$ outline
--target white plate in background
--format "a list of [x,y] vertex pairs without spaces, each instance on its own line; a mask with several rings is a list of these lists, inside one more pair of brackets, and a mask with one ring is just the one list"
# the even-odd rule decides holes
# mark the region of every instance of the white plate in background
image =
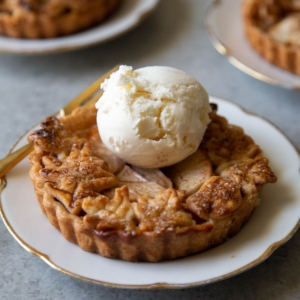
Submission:
[[282,69],[270,63],[261,57],[256,51],[252,49],[245,36],[242,18],[242,11],[241,11],[243,0],[213,0],[208,9],[206,15],[206,28],[212,43],[217,50],[222,54],[228,56],[229,62],[242,71],[255,78],[262,81],[286,88],[293,89],[300,89],[300,77]]
[[40,54],[74,50],[106,42],[123,34],[135,27],[147,16],[154,10],[159,2],[159,0],[123,0],[123,2],[118,10],[106,21],[96,26],[77,33],[61,37],[48,39],[38,39],[34,40],[28,39],[20,39],[0,36],[0,52],[16,54]]

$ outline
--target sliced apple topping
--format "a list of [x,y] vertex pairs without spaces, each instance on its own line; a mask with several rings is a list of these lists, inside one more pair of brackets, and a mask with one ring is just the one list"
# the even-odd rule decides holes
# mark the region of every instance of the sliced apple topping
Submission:
[[203,150],[199,149],[196,152],[184,160],[176,164],[166,168],[163,171],[171,180],[175,189],[180,190],[184,190],[186,193],[186,195],[190,195],[198,191],[204,182],[206,180],[210,178],[213,174],[212,170],[212,166],[210,161],[206,153]]
[[135,171],[140,174],[149,181],[154,182],[166,188],[172,188],[173,186],[172,181],[159,169],[149,169],[132,166],[130,167]]
[[[119,187],[126,185],[129,189],[129,198],[132,200],[136,200],[138,196],[141,196],[147,194],[150,198],[154,198],[156,194],[164,191],[165,187],[162,186],[155,182],[150,181],[143,176],[139,173],[135,171],[126,164],[123,169],[118,173],[116,175],[119,180]],[[102,193],[111,198],[114,194],[114,189],[109,189]]]

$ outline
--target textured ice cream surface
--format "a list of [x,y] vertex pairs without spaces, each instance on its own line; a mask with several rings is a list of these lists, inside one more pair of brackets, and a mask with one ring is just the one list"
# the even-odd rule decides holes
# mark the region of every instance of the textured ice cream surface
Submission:
[[158,168],[174,164],[184,159],[195,152],[198,148],[208,124],[210,108],[207,93],[198,81],[184,72],[170,67],[157,66],[147,67],[135,70],[128,66],[120,66],[119,70],[114,73],[102,85],[104,93],[95,106],[98,107],[97,122],[101,138],[106,147],[126,162],[133,165],[146,168]]

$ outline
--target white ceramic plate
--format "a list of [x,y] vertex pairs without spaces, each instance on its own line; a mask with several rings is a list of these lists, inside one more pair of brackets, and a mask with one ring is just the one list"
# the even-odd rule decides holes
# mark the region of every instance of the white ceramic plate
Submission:
[[[48,221],[41,211],[37,201],[28,175],[29,167],[27,160],[23,161],[7,174],[7,187],[2,191],[1,208],[3,220],[9,230],[20,244],[27,250],[37,255],[52,267],[64,273],[80,279],[113,287],[140,288],[177,288],[188,287],[210,283],[230,277],[248,269],[258,264],[270,256],[275,249],[287,241],[296,231],[299,225],[300,207],[300,193],[299,154],[287,138],[277,129],[267,121],[255,115],[249,113],[232,103],[212,96],[211,101],[219,105],[219,113],[227,117],[230,122],[242,126],[247,134],[251,135],[262,148],[265,154],[270,160],[270,165],[278,177],[278,183],[267,185],[263,191],[261,205],[256,208],[250,220],[237,235],[225,243],[203,253],[185,258],[159,263],[133,263],[105,258],[98,255],[85,252],[78,246],[67,241]],[[17,148],[25,143],[26,138],[24,137],[18,142]]]
[[244,34],[243,22],[242,21],[241,8],[243,0],[213,0],[207,11],[206,18],[206,27],[211,40],[215,48],[222,54],[227,56],[230,62],[236,67],[253,77],[269,83],[287,88],[296,89],[300,89],[300,76],[294,75],[269,63],[257,54],[248,43]]
[[118,11],[110,18],[102,24],[87,30],[67,36],[63,37],[48,39],[31,40],[25,39],[18,39],[0,36],[0,52],[4,52],[18,54],[39,54],[73,50],[97,44],[102,43],[117,37],[135,27],[149,14],[153,11],[160,0],[124,0],[124,2]]

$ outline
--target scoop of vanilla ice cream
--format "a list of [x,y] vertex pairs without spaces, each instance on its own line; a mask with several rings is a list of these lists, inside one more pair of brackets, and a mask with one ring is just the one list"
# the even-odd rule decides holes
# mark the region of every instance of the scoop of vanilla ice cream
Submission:
[[170,67],[157,66],[147,67],[135,70],[128,66],[120,66],[119,70],[112,74],[100,87],[105,91],[95,106],[98,108],[97,123],[101,138],[106,147],[129,164],[145,168],[159,168],[174,164],[184,159],[195,152],[199,146],[209,121],[210,106],[207,93],[198,81],[184,72]]

